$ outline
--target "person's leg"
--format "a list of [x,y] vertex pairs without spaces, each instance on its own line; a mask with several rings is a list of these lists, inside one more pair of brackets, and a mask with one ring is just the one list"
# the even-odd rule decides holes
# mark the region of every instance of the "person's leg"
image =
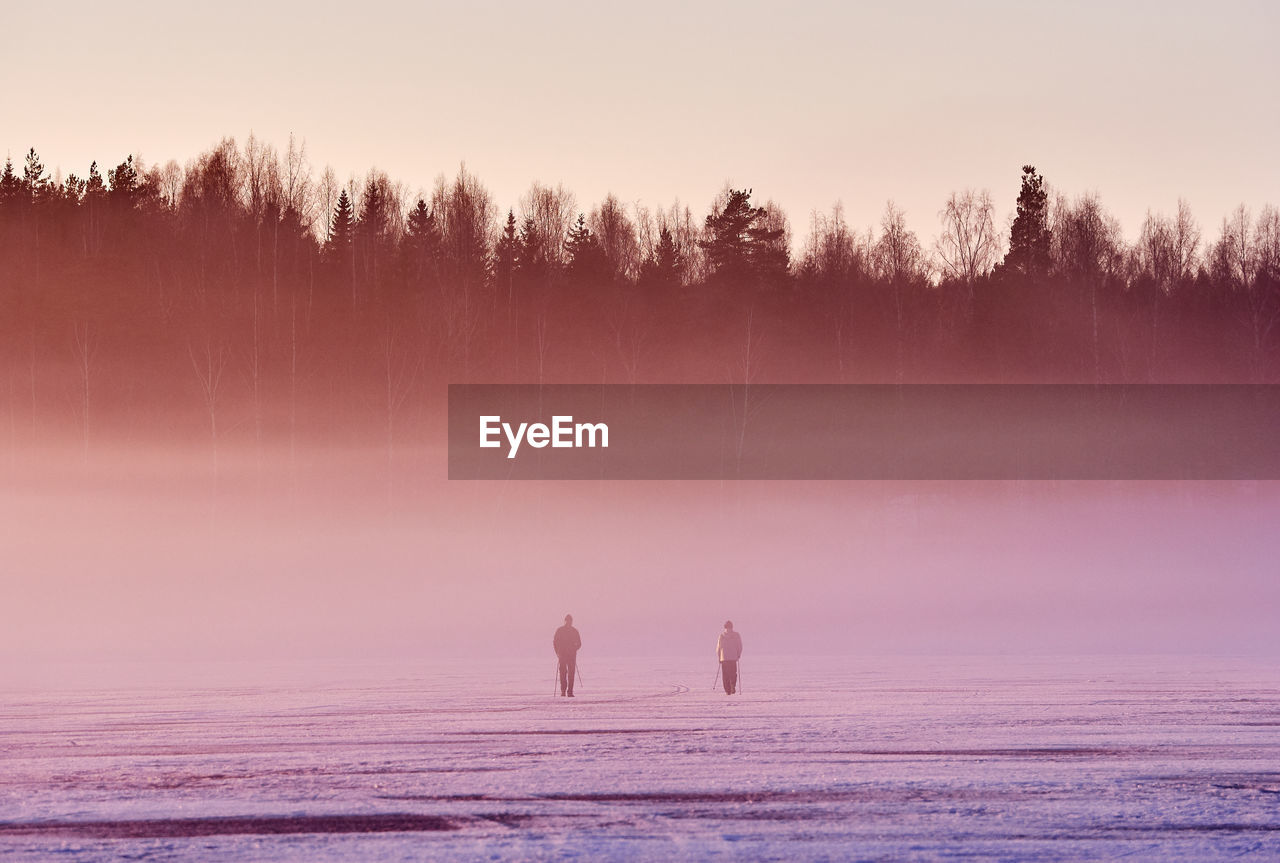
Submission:
[[574,696],[573,688],[576,676],[576,656],[566,659],[567,689],[567,694],[570,698]]
[[737,672],[737,665],[736,661],[725,660],[723,663],[723,677],[724,687],[726,694],[734,694],[736,688]]
[[558,657],[558,667],[560,690],[561,697],[566,695],[567,682],[572,678],[567,677],[568,665],[565,657]]

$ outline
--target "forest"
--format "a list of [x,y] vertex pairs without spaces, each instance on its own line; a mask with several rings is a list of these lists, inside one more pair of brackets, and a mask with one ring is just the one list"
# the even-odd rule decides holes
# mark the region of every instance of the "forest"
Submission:
[[291,139],[283,151],[251,136],[241,145],[229,138],[186,163],[144,164],[130,156],[106,170],[93,163],[84,175],[51,176],[34,148],[0,175],[0,434],[11,446],[167,439],[359,443],[372,439],[416,441],[438,424],[447,382],[591,383],[914,382],[1277,382],[1280,378],[1280,210],[1237,208],[1212,228],[1203,227],[1184,202],[1173,214],[1149,214],[1130,242],[1097,196],[1057,193],[1033,166],[1023,166],[1015,217],[1001,226],[990,193],[967,188],[940,198],[936,235],[922,240],[891,201],[877,227],[860,232],[847,224],[839,204],[796,228],[781,208],[747,188],[727,188],[702,210],[676,202],[664,209],[622,204],[614,195],[587,206],[562,186],[535,184],[504,208],[465,166],[419,195],[377,169],[345,181],[311,166],[304,146]]

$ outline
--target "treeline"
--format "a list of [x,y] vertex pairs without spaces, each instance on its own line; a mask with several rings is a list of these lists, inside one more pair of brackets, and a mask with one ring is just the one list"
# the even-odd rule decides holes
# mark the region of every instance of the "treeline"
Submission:
[[108,170],[53,179],[34,150],[0,174],[0,396],[13,440],[73,429],[87,442],[94,432],[247,434],[352,437],[376,428],[390,439],[430,419],[445,381],[595,382],[742,381],[1063,381],[1106,382],[1275,381],[1280,363],[1280,211],[1267,206],[1255,217],[1242,206],[1206,234],[1184,203],[1174,215],[1149,215],[1131,244],[1096,196],[1055,196],[1032,166],[1025,167],[1012,228],[1000,229],[990,194],[966,189],[945,199],[935,240],[924,243],[890,202],[877,229],[853,231],[839,208],[810,218],[801,244],[780,207],[729,187],[700,214],[679,203],[663,210],[624,205],[615,197],[582,207],[568,190],[535,183],[514,205],[500,209],[481,181],[463,168],[419,196],[377,170],[342,184],[328,168],[317,175],[292,139],[283,153],[251,137],[242,148],[229,139],[186,164],[144,165],[130,157]]

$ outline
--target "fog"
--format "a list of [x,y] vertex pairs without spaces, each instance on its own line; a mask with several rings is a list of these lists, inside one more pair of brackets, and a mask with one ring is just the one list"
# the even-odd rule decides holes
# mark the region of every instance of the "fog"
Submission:
[[207,449],[152,445],[82,451],[56,448],[18,453],[0,472],[0,552],[5,598],[0,640],[9,679],[41,679],[69,663],[138,664],[214,660],[420,663],[437,657],[551,657],[550,634],[565,613],[573,613],[590,656],[711,655],[719,624],[731,617],[743,633],[748,654],[1276,652],[1274,531],[1280,500],[1274,483],[1129,483],[449,482],[441,451],[320,448],[286,451],[244,449],[221,452],[216,475]]

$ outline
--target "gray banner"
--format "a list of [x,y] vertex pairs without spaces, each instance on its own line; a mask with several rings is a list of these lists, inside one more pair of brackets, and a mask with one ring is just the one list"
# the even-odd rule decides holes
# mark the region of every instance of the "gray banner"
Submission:
[[918,480],[1047,479],[1280,479],[1280,386],[1255,385],[464,385],[449,386],[449,479],[895,479]]

